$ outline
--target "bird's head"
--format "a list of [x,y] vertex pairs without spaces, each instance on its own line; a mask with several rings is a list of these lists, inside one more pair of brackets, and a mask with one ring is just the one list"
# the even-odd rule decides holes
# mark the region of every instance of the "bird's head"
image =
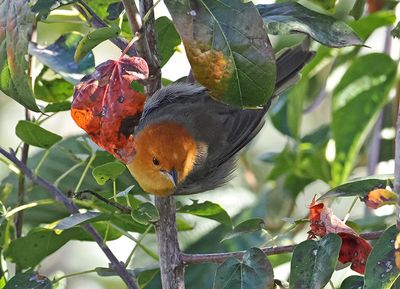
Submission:
[[139,184],[145,191],[160,196],[166,196],[172,194],[178,185],[184,181],[187,176],[193,169],[195,162],[198,149],[195,141],[186,128],[179,124],[174,122],[162,122],[164,123],[152,124],[145,127],[135,138],[136,154],[133,161],[127,165],[128,168]]

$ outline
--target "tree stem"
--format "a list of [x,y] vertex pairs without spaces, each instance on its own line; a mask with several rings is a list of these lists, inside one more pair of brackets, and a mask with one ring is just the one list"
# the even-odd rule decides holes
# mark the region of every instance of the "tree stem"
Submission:
[[396,207],[397,212],[396,217],[396,222],[398,230],[400,230],[400,108],[399,108],[397,116],[396,128],[395,149],[395,161],[394,182],[394,191],[398,196],[397,209]]
[[176,220],[176,214],[175,216],[176,206],[175,201],[173,196],[163,198],[161,197],[155,197],[155,204],[158,210],[161,219],[155,224],[160,260],[160,268],[162,284],[163,289],[185,289],[184,278],[184,268],[181,257],[177,235]]

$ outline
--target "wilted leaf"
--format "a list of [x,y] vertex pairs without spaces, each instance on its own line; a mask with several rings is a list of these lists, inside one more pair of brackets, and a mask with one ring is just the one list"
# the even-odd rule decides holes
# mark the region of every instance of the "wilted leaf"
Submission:
[[50,280],[45,276],[41,275],[36,272],[28,271],[29,272],[21,273],[17,273],[14,277],[9,280],[4,288],[5,289],[16,289],[20,288],[27,289],[52,289],[52,284]]
[[55,229],[64,230],[69,229],[78,225],[82,224],[82,223],[99,216],[101,214],[98,212],[90,212],[89,210],[89,212],[74,214],[61,220],[60,221],[55,228]]
[[160,217],[157,209],[152,203],[146,202],[147,203],[140,204],[138,208],[132,209],[131,215],[134,221],[135,221],[141,224],[145,224],[146,225],[150,223],[154,223],[158,221]]
[[0,2],[0,90],[27,108],[34,111],[40,111],[35,101],[31,83],[31,78],[28,73],[29,69],[28,56],[28,45],[33,30],[34,20],[34,14],[31,12],[28,0],[5,0]]
[[263,18],[267,32],[276,35],[296,33],[303,33],[308,35],[315,40],[325,45],[332,47],[341,47],[355,45],[362,45],[362,41],[360,39],[347,24],[330,16],[318,13],[308,9],[295,2],[287,2],[283,3],[277,3],[266,5],[257,5],[257,8]]
[[166,0],[165,3],[184,44],[186,51],[195,79],[201,84],[209,89],[212,96],[221,101],[233,105],[243,107],[253,107],[265,104],[272,95],[275,88],[275,62],[271,45],[263,26],[262,20],[253,3],[243,3],[239,1],[224,0],[218,1],[211,0],[181,1]]
[[214,282],[213,289],[223,289],[227,288],[234,289],[240,289],[244,288],[259,289],[273,288],[274,284],[274,278],[272,266],[262,251],[257,248],[251,248],[244,254],[242,262],[232,257],[228,259],[222,264],[217,269]]
[[371,13],[381,10],[384,7],[386,0],[368,0],[368,11]]
[[374,176],[362,179],[353,180],[338,186],[330,190],[321,196],[319,200],[332,197],[347,197],[356,196],[365,197],[371,191],[375,189],[381,188],[385,188],[387,186],[391,183],[392,176],[385,175],[380,178]]
[[369,257],[366,265],[365,276],[365,281],[363,289],[389,289],[394,283],[400,274],[400,270],[396,267],[395,258],[395,249],[394,245],[396,237],[398,233],[395,224],[387,229],[381,237],[377,240]]
[[104,41],[113,38],[117,37],[120,31],[119,26],[113,26],[109,27],[107,26],[90,32],[83,37],[79,42],[77,46],[74,54],[74,58],[75,62],[79,62],[95,47]]
[[259,218],[254,218],[242,222],[235,226],[233,230],[225,236],[221,242],[230,239],[234,238],[245,233],[250,233],[259,231],[263,229],[265,229],[265,223],[263,219]]
[[333,92],[333,100],[332,129],[336,147],[336,156],[332,168],[332,174],[333,184],[339,184],[344,182],[348,177],[353,167],[357,155],[369,131],[376,119],[383,106],[389,101],[389,93],[396,75],[397,65],[387,54],[379,53],[372,53],[355,59],[350,66]]
[[46,47],[40,47],[36,44],[30,42],[29,49],[29,53],[37,58],[41,62],[63,77],[64,79],[73,84],[77,83],[87,74],[93,71],[94,65],[94,55],[91,53],[87,54],[79,63],[75,63],[74,58],[75,51],[82,36],[75,33],[68,33],[60,37],[52,44]]
[[309,219],[311,228],[308,232],[310,238],[314,238],[317,236],[322,237],[330,233],[336,233],[342,240],[339,255],[339,261],[344,264],[351,263],[351,269],[361,274],[364,273],[366,261],[370,253],[372,248],[370,244],[359,236],[348,226],[345,223],[332,213],[331,209],[327,207],[322,203],[315,203],[315,196],[309,208],[310,212]]
[[160,60],[160,66],[163,67],[168,61],[175,52],[177,47],[181,42],[179,35],[174,26],[171,20],[167,17],[163,16],[156,19],[155,26],[156,35],[157,39],[157,47]]
[[290,289],[299,289],[322,288],[328,283],[335,269],[341,244],[341,240],[336,234],[329,234],[318,241],[307,240],[297,245],[294,250],[291,264],[290,281]]
[[138,121],[143,110],[144,102],[147,97],[143,94],[132,90],[130,86],[133,81],[146,79],[148,75],[148,70],[147,63],[140,57],[123,57],[116,60],[110,60],[97,66],[95,72],[90,75],[85,77],[75,88],[73,104],[72,103],[71,114],[76,123],[87,132],[95,143],[106,150],[125,163],[130,163],[134,156],[134,145],[133,130]]
[[50,147],[62,139],[62,137],[47,130],[34,123],[29,121],[22,120],[18,122],[18,123],[15,129],[16,134],[21,140],[30,145],[35,146],[46,149]]
[[354,275],[346,278],[342,283],[340,289],[361,289],[363,288],[364,280],[363,276],[358,276]]
[[122,163],[118,162],[110,162],[96,167],[92,170],[92,174],[98,184],[103,185],[109,180],[114,180],[124,172],[126,168]]
[[370,208],[375,209],[376,209],[384,205],[391,204],[395,204],[397,200],[397,194],[390,190],[384,189],[375,189],[371,191],[361,200]]
[[37,0],[35,4],[31,8],[33,12],[38,13],[39,17],[44,18],[46,18],[50,12],[51,11],[65,5],[71,4],[76,2],[79,0]]
[[192,200],[193,202],[192,204],[183,206],[176,211],[182,213],[186,213],[206,218],[214,220],[226,225],[232,226],[232,222],[231,219],[227,213],[220,205],[207,201],[200,203],[196,200]]

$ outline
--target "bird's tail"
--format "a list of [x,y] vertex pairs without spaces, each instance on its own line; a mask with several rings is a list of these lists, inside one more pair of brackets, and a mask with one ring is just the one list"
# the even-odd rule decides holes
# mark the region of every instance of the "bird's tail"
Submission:
[[275,95],[279,95],[288,88],[293,85],[298,81],[299,77],[298,73],[310,59],[314,56],[314,52],[309,51],[309,41],[307,38],[302,44],[286,50],[278,57],[276,61],[277,69],[277,75],[276,82]]

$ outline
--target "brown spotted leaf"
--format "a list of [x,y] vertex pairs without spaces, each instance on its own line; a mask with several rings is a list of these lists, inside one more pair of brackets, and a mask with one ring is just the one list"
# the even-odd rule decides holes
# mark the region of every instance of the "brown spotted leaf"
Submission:
[[362,201],[365,202],[366,206],[373,209],[376,209],[384,205],[390,204],[394,204],[397,200],[397,194],[390,190],[379,188],[369,192],[363,199],[362,197]]
[[33,29],[35,19],[34,15],[31,11],[29,4],[29,0],[4,0],[0,2],[0,90],[27,108],[34,111],[40,111],[35,101],[31,83],[31,79],[28,73],[29,64],[28,59],[28,45]]
[[97,66],[95,72],[83,78],[79,84],[75,86],[74,98],[71,110],[71,114],[76,123],[88,133],[94,142],[123,162],[128,163],[133,159],[135,151],[134,146],[133,130],[139,119],[143,108],[146,97],[143,93],[135,91],[131,88],[131,82],[148,78],[148,66],[144,59],[137,57],[124,57],[117,60],[109,60]]
[[165,3],[173,19],[178,32],[184,44],[188,58],[192,68],[193,74],[197,81],[209,89],[212,96],[222,102],[241,107],[253,107],[265,104],[272,95],[275,87],[275,61],[271,45],[263,25],[262,19],[253,3],[239,0],[183,0],[179,1],[171,0],[166,0]]

